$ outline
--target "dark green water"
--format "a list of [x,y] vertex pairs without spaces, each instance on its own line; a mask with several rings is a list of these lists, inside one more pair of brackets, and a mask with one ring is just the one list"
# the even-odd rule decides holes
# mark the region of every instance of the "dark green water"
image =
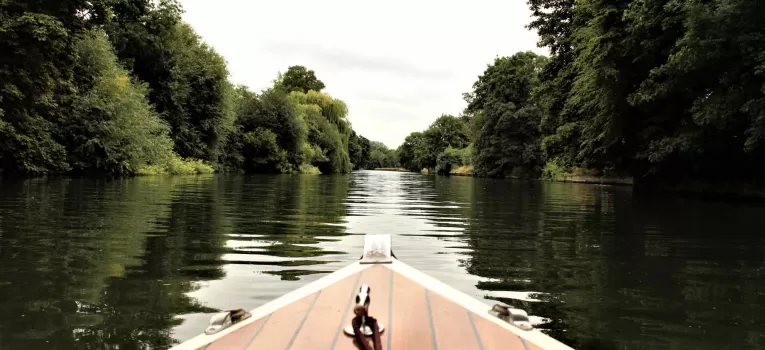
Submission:
[[0,349],[165,349],[202,331],[212,311],[235,307],[253,308],[339,268],[359,257],[364,233],[393,233],[395,253],[401,260],[479,299],[490,298],[512,304],[552,321],[543,326],[552,335],[577,348],[608,349],[752,349],[765,347],[765,206],[702,201],[665,196],[636,196],[628,188],[587,185],[434,177],[388,172],[362,172],[347,176],[231,176],[147,178],[120,180],[58,179],[54,180],[0,180]]

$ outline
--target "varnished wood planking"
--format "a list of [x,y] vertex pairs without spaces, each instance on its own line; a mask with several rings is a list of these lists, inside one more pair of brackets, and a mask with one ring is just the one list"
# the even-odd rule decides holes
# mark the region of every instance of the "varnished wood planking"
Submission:
[[433,323],[439,350],[443,350],[480,349],[478,340],[470,322],[467,310],[463,307],[434,292],[429,292],[429,297],[433,318]]
[[309,295],[274,312],[264,326],[260,333],[249,345],[246,349],[283,349],[287,346],[314,302],[317,298],[317,294],[322,292],[318,292]]
[[369,278],[367,280],[371,289],[372,301],[369,314],[377,319],[385,328],[384,332],[381,334],[382,346],[383,349],[388,349],[389,347],[387,334],[390,323],[389,317],[390,313],[391,299],[391,284],[392,270],[383,265],[378,265],[368,269]]
[[382,335],[383,349],[405,350],[409,349],[424,350],[432,349],[445,350],[455,349],[508,350],[539,350],[543,349],[527,340],[524,344],[517,335],[469,311],[460,305],[433,291],[426,291],[425,287],[381,265],[376,265],[343,279],[318,292],[305,297],[210,344],[207,349],[212,350],[244,347],[249,344],[248,349],[283,349],[288,346],[292,349],[318,349],[355,350],[352,338],[345,335],[342,329],[353,318],[352,305],[360,284],[368,284],[372,290],[371,295],[370,315],[378,319],[387,329]]
[[318,298],[306,320],[292,345],[291,349],[330,349],[332,344],[333,339],[332,335],[336,334],[338,325],[342,320],[348,307],[349,298],[357,294],[353,292],[358,289],[359,275],[361,273],[356,273],[324,289]]
[[[483,349],[486,350],[526,350],[525,349],[518,335],[491,322],[477,315],[473,314],[472,316],[476,329],[483,344]],[[487,313],[489,308],[487,305]]]
[[218,350],[235,348],[242,349],[264,325],[264,321],[269,317],[266,316],[249,324],[246,326],[237,330],[210,344],[203,350]]
[[400,350],[423,350],[434,349],[430,317],[426,303],[425,290],[422,286],[395,272],[393,287],[393,311],[391,323],[391,349]]
[[[390,297],[390,279],[392,271],[387,267],[380,265],[376,265],[365,269],[358,285],[368,284],[371,290],[370,294],[371,302],[369,311],[369,315],[375,318],[384,325],[385,329],[381,336],[383,349],[388,349],[387,340],[387,335],[389,324],[388,315]],[[358,349],[353,345],[353,338],[344,334],[342,328],[337,330],[341,333],[337,343],[333,350],[354,350]],[[351,321],[354,316],[351,308],[345,319],[343,327],[350,325]]]

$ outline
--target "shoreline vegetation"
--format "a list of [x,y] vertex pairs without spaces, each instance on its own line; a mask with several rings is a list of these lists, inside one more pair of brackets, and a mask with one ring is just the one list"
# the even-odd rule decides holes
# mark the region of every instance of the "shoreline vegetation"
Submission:
[[23,0],[8,0],[0,2],[0,73],[0,176],[85,175],[118,176],[177,175],[225,172],[307,174],[347,173],[353,169],[397,166],[393,151],[356,133],[347,117],[348,109],[344,102],[323,92],[325,86],[312,70],[296,65],[277,75],[269,88],[257,93],[231,83],[226,61],[182,20],[182,7],[176,0],[71,0],[39,2]]
[[722,0],[673,2],[665,0],[526,0],[532,15],[527,27],[539,33],[538,46],[548,49],[548,56],[526,51],[494,59],[463,96],[466,107],[458,116],[442,114],[425,130],[412,132],[396,150],[355,133],[344,102],[324,92],[325,85],[312,70],[298,64],[277,75],[269,88],[258,92],[230,83],[227,62],[182,20],[182,7],[176,0],[69,0],[43,3],[21,0],[0,2],[1,31],[0,92],[0,175],[38,176],[48,174],[123,176],[223,172],[301,174],[347,173],[359,169],[393,169],[449,175],[629,184],[636,188],[765,196],[765,25],[765,8],[755,0]]
[[467,106],[458,116],[442,115],[425,130],[411,133],[397,150],[400,164],[411,171],[453,175],[625,184],[641,190],[765,197],[765,65],[761,64],[765,49],[765,9],[753,0],[671,2],[666,0],[628,1],[604,0],[527,0],[533,18],[527,27],[538,32],[540,46],[550,50],[546,57],[528,51],[496,58],[463,96]]

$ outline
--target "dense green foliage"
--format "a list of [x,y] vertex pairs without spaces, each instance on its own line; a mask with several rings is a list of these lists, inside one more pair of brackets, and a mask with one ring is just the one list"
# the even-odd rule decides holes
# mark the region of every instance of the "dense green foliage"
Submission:
[[238,87],[234,99],[236,120],[233,131],[228,137],[223,156],[221,160],[228,170],[242,170],[248,172],[272,172],[291,173],[297,171],[302,162],[301,148],[307,137],[307,127],[304,122],[297,114],[296,107],[288,100],[287,95],[280,91],[273,89],[268,90],[259,95],[252,93],[244,87]]
[[130,67],[137,78],[148,83],[151,89],[150,100],[169,125],[176,151],[180,156],[198,158],[214,162],[218,156],[220,145],[233,119],[230,98],[227,67],[224,60],[201,40],[187,24],[180,22],[181,8],[175,1],[161,0],[158,5],[146,0],[118,0],[114,7],[115,18],[105,27],[119,57],[126,66]]
[[757,0],[669,1],[665,0],[617,1],[598,0],[574,1],[531,0],[530,5],[536,16],[530,26],[540,32],[540,44],[551,48],[552,56],[541,77],[544,94],[542,113],[543,148],[547,156],[567,168],[579,167],[596,169],[603,172],[634,175],[640,183],[674,185],[689,181],[720,182],[760,182],[765,171],[761,161],[765,152],[762,138],[765,115],[765,71],[762,60],[765,54],[765,10]]
[[357,135],[352,129],[350,123],[346,118],[347,110],[345,103],[326,94],[312,90],[305,93],[296,90],[291,92],[280,87],[279,79],[273,87],[259,94],[252,93],[244,87],[237,88],[234,99],[234,113],[236,117],[232,133],[228,137],[221,160],[222,167],[227,170],[242,170],[250,172],[303,173],[344,173],[356,169],[365,168],[370,159],[370,141]]
[[528,26],[539,33],[539,45],[549,48],[550,58],[524,52],[496,59],[479,77],[466,97],[468,105],[461,117],[442,115],[426,131],[411,133],[395,152],[354,133],[345,103],[321,91],[326,87],[313,71],[303,66],[291,66],[264,91],[252,92],[229,83],[226,62],[181,19],[182,8],[175,0],[132,0],[43,2],[7,0],[0,2],[0,172],[26,174],[67,173],[135,174],[205,172],[212,168],[230,171],[294,173],[341,173],[357,169],[402,166],[410,170],[448,173],[456,166],[473,165],[477,175],[532,177],[581,171],[601,175],[633,175],[639,184],[679,185],[696,182],[719,183],[763,183],[765,147],[765,31],[765,9],[755,0],[676,1],[672,0],[528,0],[534,18]]
[[60,125],[63,144],[68,151],[67,160],[72,169],[79,172],[103,172],[117,174],[127,174],[134,173],[145,164],[164,165],[169,161],[172,154],[172,141],[168,134],[168,129],[160,117],[151,107],[146,99],[146,87],[131,80],[127,72],[118,66],[116,58],[104,33],[98,31],[84,35],[74,46],[76,57],[75,68],[80,96],[73,102],[70,116],[62,120]]
[[371,141],[353,131],[349,139],[349,156],[353,169],[355,170],[368,168],[368,160],[370,159],[371,151]]
[[175,0],[127,0],[38,2],[18,0],[0,1],[0,136],[0,174],[88,173],[118,175],[207,173],[214,170],[291,173],[348,172],[354,163],[358,169],[366,167],[372,154],[370,142],[354,133],[347,119],[348,110],[343,102],[320,92],[325,86],[313,71],[301,66],[292,66],[274,82],[274,86],[260,93],[253,93],[242,87],[234,88],[229,81],[226,62],[181,19],[182,8]]
[[411,171],[419,171],[423,169],[422,164],[423,155],[425,151],[425,144],[422,132],[413,132],[405,138],[405,141],[397,148],[398,159],[401,166]]
[[19,1],[2,1],[0,5],[0,74],[0,161],[0,169],[28,173],[41,173],[49,171],[68,171],[70,167],[66,160],[66,150],[56,138],[57,121],[65,117],[65,107],[75,94],[74,79],[74,46],[76,39],[71,34],[71,28],[84,25],[83,21],[75,12],[87,10],[87,1],[65,1],[54,3],[30,3]]
[[509,57],[498,58],[487,69],[474,85],[474,92],[467,97],[468,106],[466,112],[473,123],[475,156],[475,170],[477,174],[489,176],[534,176],[543,164],[539,143],[541,135],[539,129],[541,111],[534,95],[539,85],[538,73],[546,62],[545,58],[530,52],[522,52]]
[[449,148],[461,149],[467,147],[470,142],[468,125],[463,119],[448,115],[442,115],[431,124],[425,131],[411,133],[399,147],[397,151],[398,159],[401,166],[412,171],[420,171],[424,169],[435,170],[437,166],[439,156]]
[[[173,141],[169,135],[168,126],[146,98],[152,91],[121,67],[103,29],[111,26],[112,14],[118,14],[117,6],[109,7],[111,3],[75,1],[37,3],[21,1],[3,1],[0,6],[4,36],[0,36],[1,60],[0,79],[3,83],[0,101],[0,172],[30,174],[73,172],[78,173],[135,174],[147,167],[158,169],[180,168],[188,164],[173,152]],[[209,168],[190,161],[191,168],[205,170]]]
[[318,92],[325,88],[325,84],[317,78],[314,71],[310,70],[303,66],[290,66],[287,71],[287,72],[277,78],[276,85],[279,88],[283,89],[287,92],[291,92],[296,91],[306,93],[312,90]]
[[344,102],[317,91],[309,90],[306,94],[295,90],[289,94],[289,99],[296,107],[301,119],[307,124],[308,130],[307,144],[304,149],[310,148],[319,152],[313,152],[313,159],[306,158],[312,165],[316,167],[323,173],[345,173],[351,171],[351,163],[348,151],[348,146],[352,130],[349,122],[345,119],[348,111]]
[[383,168],[393,168],[398,166],[398,158],[394,150],[390,149],[381,142],[374,141],[371,142],[370,153],[369,159],[367,163],[366,168],[370,169]]
[[478,79],[465,98],[468,104],[463,116],[467,139],[463,142],[448,141],[430,130],[411,134],[399,148],[400,164],[411,170],[436,167],[438,173],[448,173],[458,159],[457,150],[470,142],[473,146],[473,163],[477,175],[504,177],[512,176],[529,177],[584,173],[593,175],[632,176],[639,185],[685,186],[696,183],[729,184],[762,184],[765,171],[765,102],[765,8],[756,0],[713,0],[709,1],[641,0],[620,1],[612,0],[528,0],[534,18],[528,26],[539,33],[539,45],[550,49],[550,58],[526,52],[496,59]]
[[411,133],[397,151],[401,166],[412,171],[426,170],[440,174],[450,174],[454,168],[466,165],[474,165],[473,173],[480,176],[505,177],[513,176],[526,177],[539,175],[544,164],[544,159],[540,148],[541,134],[540,130],[541,112],[538,100],[539,74],[548,59],[529,52],[522,52],[510,57],[497,58],[486,70],[473,85],[474,91],[464,95],[468,106],[460,118],[442,114],[426,131]]
[[447,175],[461,166],[470,165],[474,164],[473,150],[473,146],[472,144],[462,149],[459,149],[448,147],[438,155],[437,159],[436,172],[439,174]]

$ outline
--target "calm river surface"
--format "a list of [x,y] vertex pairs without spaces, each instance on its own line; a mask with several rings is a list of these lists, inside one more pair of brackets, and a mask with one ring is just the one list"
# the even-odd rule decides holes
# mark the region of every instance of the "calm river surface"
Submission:
[[765,206],[683,199],[667,195],[636,195],[628,188],[591,185],[437,177],[391,172],[359,172],[346,176],[257,176],[157,177],[116,180],[70,179],[0,180],[0,349],[163,349],[203,331],[211,313],[224,308],[254,308],[356,260],[360,255],[364,233],[390,233],[399,259],[485,302],[501,300],[551,321],[543,326],[550,335],[581,349],[752,349],[765,347]]

